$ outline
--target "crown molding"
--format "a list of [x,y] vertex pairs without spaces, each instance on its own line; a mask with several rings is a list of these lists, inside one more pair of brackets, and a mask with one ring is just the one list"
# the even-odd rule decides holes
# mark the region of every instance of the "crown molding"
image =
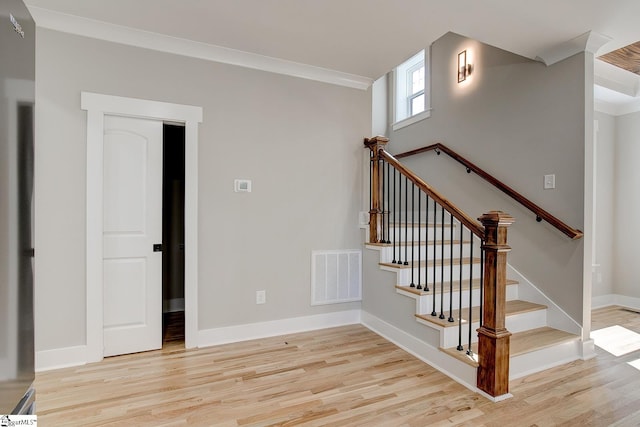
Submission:
[[624,104],[620,105],[609,103],[605,101],[599,100],[594,100],[594,111],[601,112],[613,116],[620,116],[640,112],[640,100],[636,100],[629,103]]
[[594,84],[627,96],[622,101],[616,102],[608,102],[603,99],[595,99],[595,110],[615,116],[618,116],[633,113],[640,111],[640,76],[600,60],[596,59],[594,62]]
[[370,78],[281,59],[185,39],[113,24],[54,11],[34,6],[27,6],[38,27],[101,40],[184,56],[280,74],[362,90],[367,90],[374,82]]
[[628,71],[608,63],[601,60],[594,60],[594,76],[596,84],[632,97],[636,97],[640,96],[640,76]]
[[586,33],[548,49],[536,57],[536,60],[543,62],[545,65],[549,66],[584,51],[589,52],[595,55],[600,48],[612,40],[611,38],[593,31],[588,31]]

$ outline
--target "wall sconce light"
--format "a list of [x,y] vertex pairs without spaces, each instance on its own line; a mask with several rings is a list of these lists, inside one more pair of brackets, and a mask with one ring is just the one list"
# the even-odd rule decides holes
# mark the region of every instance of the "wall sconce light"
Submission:
[[458,83],[464,82],[471,73],[472,69],[471,64],[467,63],[467,51],[465,50],[458,54]]

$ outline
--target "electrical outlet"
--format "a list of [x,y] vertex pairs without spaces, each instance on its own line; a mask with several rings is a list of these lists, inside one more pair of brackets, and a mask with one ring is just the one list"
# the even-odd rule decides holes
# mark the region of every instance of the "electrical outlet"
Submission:
[[266,291],[264,290],[258,290],[260,291],[256,291],[256,304],[265,304],[266,302]]
[[555,174],[550,174],[548,175],[544,175],[544,189],[554,189],[556,188],[555,179]]

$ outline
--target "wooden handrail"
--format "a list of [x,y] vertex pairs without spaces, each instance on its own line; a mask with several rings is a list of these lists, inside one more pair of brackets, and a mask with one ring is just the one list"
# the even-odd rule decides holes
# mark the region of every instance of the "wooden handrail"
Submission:
[[[419,188],[427,194],[450,213],[476,235],[483,239],[484,235],[484,228],[480,223],[469,216],[443,196],[436,190],[419,177],[412,171],[401,163],[393,156],[386,152],[383,147],[379,147],[376,154],[399,171]],[[375,145],[378,141],[378,136],[370,139],[365,139],[365,145],[369,147]]]
[[533,212],[536,216],[537,221],[544,220],[570,238],[574,240],[582,238],[584,233],[580,230],[573,228],[539,206],[496,178],[486,172],[467,159],[440,143],[435,144],[394,155],[396,159],[403,158],[430,151],[443,152],[467,168],[468,173],[472,171],[503,192]]

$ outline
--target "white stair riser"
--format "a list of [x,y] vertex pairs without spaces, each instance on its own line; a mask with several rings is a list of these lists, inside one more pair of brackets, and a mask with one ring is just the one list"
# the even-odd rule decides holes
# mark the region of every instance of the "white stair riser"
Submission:
[[[430,314],[433,310],[433,295],[417,295],[410,292],[407,292],[401,289],[397,289],[397,292],[403,295],[416,299],[416,314]],[[518,284],[512,284],[506,286],[506,296],[507,300],[514,300],[518,298]],[[450,295],[447,288],[441,298],[444,302],[444,310],[448,314]],[[473,289],[472,302],[472,306],[480,304],[480,292],[479,288]],[[464,308],[469,307],[469,290],[463,290],[462,295],[462,307]],[[438,286],[438,292],[436,295],[436,312],[440,314],[440,306],[441,296]],[[459,300],[460,293],[454,289],[453,295],[454,309],[457,307]]]
[[[506,316],[506,327],[509,332],[514,333],[536,328],[546,326],[546,309]],[[444,329],[441,333],[441,347],[446,348],[454,347],[458,345],[458,326],[454,326],[443,328],[430,322],[420,321],[429,326]],[[462,325],[462,342],[465,347],[468,343],[469,326],[465,321]],[[472,338],[471,342],[474,343],[478,341],[477,332],[476,332],[479,327],[479,322],[473,322],[471,327],[472,333]],[[446,317],[449,314],[445,313]]]
[[511,357],[509,375],[510,380],[564,364],[580,358],[581,350],[581,342],[577,337],[576,339],[528,353]]
[[[468,349],[469,335],[469,324],[465,322],[463,324],[460,331],[457,324],[449,327],[443,327],[424,319],[416,318],[417,321],[422,324],[440,331],[440,337],[439,348],[449,348],[456,347],[459,342],[459,333],[461,330],[462,337],[462,344],[465,349]],[[478,322],[474,322],[471,327],[471,342],[474,343],[478,341],[477,334],[477,330],[479,326]],[[447,312],[444,316],[448,316]]]
[[[449,348],[456,347],[459,342],[459,330],[457,326],[455,327],[448,327],[440,334],[441,340],[441,348]],[[463,323],[461,328],[462,336],[461,345],[466,349],[468,349],[469,337],[469,323]],[[474,322],[471,326],[471,343],[474,343],[478,341],[477,329],[479,328],[479,322]]]
[[[385,200],[385,211],[391,211],[389,216],[391,225],[392,224],[411,222],[412,217],[416,223],[422,223],[423,226],[426,223],[433,223],[435,217],[439,223],[442,223],[442,211],[440,207],[436,208],[437,215],[434,215],[434,210],[432,206],[433,200],[430,200],[429,206],[425,206],[425,202],[423,197],[420,211],[416,210],[410,210],[406,211],[404,208],[404,187],[403,185],[402,203],[391,204],[392,209],[388,209],[388,204]],[[451,222],[451,217],[449,213],[445,212],[444,221],[447,224]],[[459,225],[459,223],[454,217],[453,221],[455,225]],[[418,221],[418,216],[420,216],[420,221]],[[416,199],[416,208],[417,206],[417,197]],[[411,196],[409,193],[409,199]]]
[[[442,278],[447,283],[452,276],[454,283],[454,290],[460,275],[460,265],[454,263],[453,267],[445,265],[444,267],[437,265],[434,267],[415,267],[413,274],[413,284],[427,284],[430,288],[434,282],[434,268],[435,270],[435,283],[439,286]],[[410,285],[412,282],[412,268],[406,268],[398,270],[391,267],[381,266],[384,271],[397,271],[397,284],[402,285]],[[463,264],[462,271],[463,284],[469,277],[473,268],[473,278],[480,278],[481,265],[477,263],[472,266],[468,264]]]
[[524,313],[520,313],[516,315],[507,316],[505,323],[508,331],[512,333],[522,332],[527,330],[539,328],[547,326],[547,309],[542,309]]
[[[430,260],[434,259],[434,254],[436,259],[451,259],[451,245],[447,244],[441,245],[437,242],[434,248],[433,243],[426,245],[426,250],[424,244],[414,245],[409,244],[405,247],[404,243],[393,247],[382,247],[380,255],[381,262],[391,262],[400,258],[402,261],[414,259],[415,261]],[[462,249],[462,257],[470,257],[470,243],[464,243]],[[460,244],[453,244],[453,258],[460,258]],[[480,252],[478,247],[473,247],[474,257],[478,257]]]
[[[442,312],[448,317],[451,297],[453,300],[453,309],[455,310],[460,304],[460,293],[455,291],[452,294],[448,293],[448,288],[445,293],[441,295],[439,291],[437,292],[435,300],[435,307],[433,295],[422,296],[419,301],[419,309],[418,314],[430,314],[434,311],[439,314]],[[471,307],[476,306],[480,304],[480,294],[479,289],[475,289],[471,296]],[[469,291],[462,291],[462,299],[461,304],[462,308],[468,308],[470,303],[469,298]]]
[[[435,226],[414,226],[412,230],[410,223],[409,226],[405,228],[404,226],[398,227],[391,227],[388,231],[387,229],[383,230],[384,238],[387,240],[398,242],[411,241],[431,241],[435,239],[436,241],[451,240],[451,227],[447,224],[443,226],[439,225]],[[460,238],[460,233],[459,228],[453,226],[453,241],[458,241]],[[470,234],[468,230],[463,231],[463,240],[470,240]]]

